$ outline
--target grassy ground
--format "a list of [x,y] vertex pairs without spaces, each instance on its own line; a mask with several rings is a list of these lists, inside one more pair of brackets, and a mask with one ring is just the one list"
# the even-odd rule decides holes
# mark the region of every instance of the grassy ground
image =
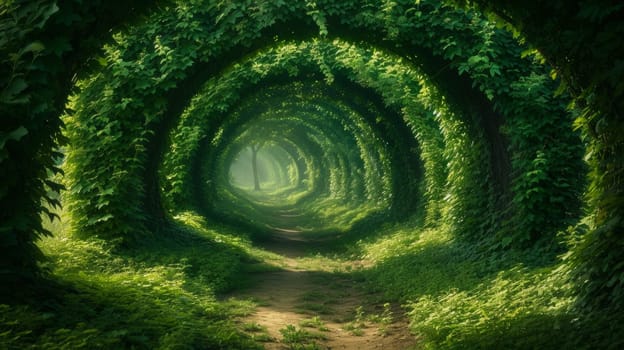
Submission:
[[389,225],[375,233],[378,238],[359,241],[351,247],[353,254],[360,254],[370,267],[358,272],[372,290],[380,291],[389,300],[401,300],[410,319],[412,332],[421,339],[423,349],[619,349],[624,346],[622,316],[609,312],[591,315],[576,312],[572,286],[568,281],[568,269],[561,258],[549,258],[546,251],[514,251],[488,255],[476,254],[474,245],[454,242],[451,229],[443,227],[415,232],[406,225]]
[[277,230],[286,228],[290,231],[296,231],[310,240],[334,240],[339,237],[354,232],[354,228],[361,227],[370,227],[385,219],[388,214],[382,206],[369,203],[350,202],[342,198],[336,198],[324,196],[317,196],[307,197],[307,189],[289,188],[276,190],[268,189],[246,191],[238,188],[223,188],[214,204],[220,208],[216,216],[220,219],[226,218],[232,225],[239,226],[252,223],[251,231],[254,237],[262,239],[273,234]]
[[127,348],[142,349],[251,349],[260,347],[234,325],[233,318],[250,312],[254,306],[248,301],[219,301],[216,295],[244,285],[245,269],[263,268],[256,257],[247,254],[250,244],[247,240],[214,230],[196,229],[192,226],[201,226],[197,217],[182,215],[178,220],[188,222],[183,231],[172,230],[170,237],[150,240],[144,246],[129,250],[116,249],[99,239],[79,240],[70,236],[65,228],[57,224],[53,228],[56,236],[42,240],[39,244],[49,258],[49,286],[32,286],[41,289],[21,302],[0,305],[0,349],[22,349],[26,348],[59,349]]
[[[256,300],[224,297],[238,291],[256,288],[251,276],[262,272],[283,270],[288,259],[284,256],[259,248],[241,230],[205,222],[203,218],[191,212],[177,214],[171,232],[165,237],[153,238],[140,247],[121,249],[98,239],[80,240],[71,236],[65,225],[47,223],[56,235],[38,242],[49,259],[50,276],[24,292],[24,298],[0,303],[0,349],[121,349],[246,349],[263,348],[262,339],[251,329],[262,326],[239,321],[262,305]],[[335,243],[311,244],[299,243],[305,254],[297,260],[297,267],[306,270],[323,270],[332,275],[353,281],[378,297],[377,303],[400,303],[410,323],[410,330],[418,339],[418,349],[618,349],[624,347],[624,329],[621,315],[610,313],[586,315],[576,313],[572,287],[568,282],[565,262],[557,258],[542,258],[540,251],[510,252],[490,255],[476,254],[474,245],[456,242],[451,228],[414,229],[415,223],[385,224],[369,232],[353,232],[348,237]],[[296,338],[300,329],[319,320],[307,315],[309,320],[293,328],[284,328],[282,339]]]

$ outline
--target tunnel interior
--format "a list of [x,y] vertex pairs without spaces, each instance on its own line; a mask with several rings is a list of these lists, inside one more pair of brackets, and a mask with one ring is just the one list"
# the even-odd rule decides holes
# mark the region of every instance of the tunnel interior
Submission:
[[[107,90],[106,73],[88,81],[75,100],[74,113],[65,118],[71,146],[67,163],[78,164],[67,176],[81,182],[85,170],[103,178],[80,185],[81,191],[69,198],[78,215],[77,226],[89,234],[120,233],[120,221],[128,212],[102,215],[108,208],[115,211],[115,199],[127,201],[130,193],[121,189],[107,199],[84,188],[96,190],[115,182],[115,187],[143,189],[130,196],[138,203],[148,202],[147,211],[136,215],[165,218],[182,210],[195,209],[210,217],[254,221],[252,213],[234,209],[238,201],[244,207],[260,198],[234,188],[230,180],[232,163],[245,147],[261,156],[258,183],[263,174],[267,147],[278,147],[289,154],[296,177],[274,158],[272,173],[293,185],[292,198],[280,198],[291,206],[326,207],[334,205],[357,215],[340,219],[347,224],[342,231],[371,214],[377,223],[416,215],[428,226],[451,221],[466,239],[491,239],[490,245],[527,245],[549,240],[548,235],[578,218],[583,177],[579,175],[581,142],[568,125],[572,118],[561,98],[547,96],[557,85],[547,75],[547,69],[530,57],[520,58],[521,46],[506,33],[484,25],[485,19],[474,28],[473,36],[501,37],[490,46],[505,44],[495,55],[506,55],[507,65],[524,67],[503,72],[499,66],[489,64],[485,76],[476,58],[489,62],[490,57],[471,55],[467,63],[452,62],[458,71],[446,67],[433,75],[429,72],[443,64],[444,59],[432,57],[432,52],[400,56],[401,49],[391,50],[379,45],[374,35],[366,42],[313,35],[298,41],[275,38],[268,46],[249,47],[250,53],[222,68],[220,75],[199,63],[190,68],[198,72],[181,83],[184,88],[169,94],[175,98],[147,103],[166,112],[141,111],[140,117],[115,120],[93,118],[92,111],[111,103],[106,99],[93,102],[89,91]],[[136,159],[136,164],[119,163],[119,179],[109,177],[111,169],[101,172],[102,162],[85,150],[112,147]],[[136,97],[123,97],[119,108],[146,107],[138,88]],[[112,136],[84,142],[83,133],[103,122],[107,123],[99,134]],[[521,221],[521,231],[508,232],[503,226]],[[141,57],[145,49],[141,39],[136,50],[124,49]],[[527,127],[537,115],[529,111],[549,116]],[[463,12],[447,10],[456,17],[470,19]],[[554,179],[560,188],[545,190]],[[129,240],[137,232],[133,223],[133,234],[119,236]],[[93,214],[105,218],[94,225]],[[320,218],[321,226],[337,226]]]
[[[95,5],[57,5],[55,1],[40,0],[37,8],[12,2],[1,6],[4,62],[0,104],[8,117],[0,135],[0,161],[3,165],[1,243],[6,281],[37,280],[50,270],[44,256],[61,254],[39,245],[49,237],[48,222],[63,215],[72,241],[105,243],[109,252],[127,254],[159,242],[203,242],[211,235],[206,249],[233,266],[248,264],[257,268],[268,255],[250,252],[244,241],[265,248],[285,243],[309,252],[366,257],[359,260],[366,275],[392,295],[393,273],[419,274],[419,258],[435,265],[446,258],[486,267],[467,274],[499,283],[517,271],[551,269],[562,289],[547,289],[570,310],[561,317],[589,312],[598,325],[624,306],[624,267],[619,236],[622,226],[622,127],[619,98],[624,89],[615,79],[622,60],[589,59],[590,52],[622,50],[611,39],[624,29],[620,22],[621,5],[583,1],[574,6],[557,1],[545,6],[494,5],[487,1],[367,0],[331,1],[158,1],[155,6],[135,4],[123,13]],[[448,281],[440,284],[457,295],[484,287],[466,286],[459,273],[445,271]],[[190,276],[200,275],[191,255],[180,258],[165,250],[160,252]],[[386,238],[386,255],[361,251]],[[225,268],[219,266],[201,277],[216,284]],[[414,311],[436,297],[423,292]],[[583,59],[595,62],[596,74],[578,62]],[[211,251],[225,241],[234,243],[221,253]],[[517,322],[533,323],[533,313]],[[113,22],[93,22],[98,15]],[[543,32],[536,29],[541,22],[548,23]]]

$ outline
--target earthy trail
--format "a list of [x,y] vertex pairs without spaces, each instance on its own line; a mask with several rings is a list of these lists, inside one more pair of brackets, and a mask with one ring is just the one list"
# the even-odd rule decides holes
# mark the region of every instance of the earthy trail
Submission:
[[362,265],[357,261],[327,263],[327,259],[316,256],[305,256],[304,246],[314,243],[303,241],[295,229],[275,228],[275,239],[263,245],[268,250],[280,254],[283,258],[281,271],[258,273],[253,276],[256,280],[251,289],[238,293],[235,297],[245,299],[252,299],[257,302],[258,306],[253,314],[241,319],[241,327],[256,339],[264,342],[266,349],[408,349],[415,347],[416,339],[408,332],[408,325],[399,306],[383,302],[379,296],[367,292],[352,278],[347,274],[336,274],[335,270],[348,270]]

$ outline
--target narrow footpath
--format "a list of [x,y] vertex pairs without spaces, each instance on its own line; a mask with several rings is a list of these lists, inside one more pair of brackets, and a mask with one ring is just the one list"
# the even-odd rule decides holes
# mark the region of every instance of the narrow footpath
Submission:
[[384,302],[382,296],[368,291],[349,273],[365,265],[360,261],[339,261],[316,255],[306,254],[306,248],[315,243],[303,239],[294,225],[287,225],[296,219],[296,214],[285,213],[279,217],[279,227],[274,227],[274,238],[263,245],[266,250],[279,254],[283,260],[279,262],[282,267],[279,271],[255,273],[253,286],[232,296],[241,299],[251,299],[258,305],[252,314],[240,319],[242,329],[257,340],[263,342],[266,349],[408,349],[416,347],[417,341],[409,332],[408,324],[399,305]]

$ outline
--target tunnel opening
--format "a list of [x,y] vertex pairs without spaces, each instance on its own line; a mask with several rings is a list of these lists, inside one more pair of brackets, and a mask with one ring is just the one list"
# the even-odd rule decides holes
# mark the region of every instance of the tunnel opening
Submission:
[[294,184],[299,182],[297,171],[289,154],[279,146],[275,145],[265,145],[266,142],[259,141],[245,146],[235,157],[229,168],[229,184],[248,193],[254,191],[258,193],[261,191],[272,193],[279,192],[290,189]]
[[[386,124],[389,128],[381,133],[395,133],[400,129],[407,145],[412,137],[405,127],[390,123],[404,123],[398,115],[384,121],[379,117],[388,114],[372,104],[366,104],[372,97],[357,90],[349,98],[337,93],[336,86],[312,80],[281,85],[268,80],[269,85],[260,92],[247,97],[242,105],[238,106],[218,131],[214,139],[207,138],[200,152],[196,168],[191,173],[199,174],[196,187],[206,183],[198,200],[211,208],[209,216],[221,219],[235,216],[238,223],[263,222],[255,226],[255,230],[275,226],[268,222],[278,215],[276,206],[270,207],[266,191],[251,191],[242,196],[240,191],[231,191],[228,178],[221,169],[228,168],[245,149],[251,157],[250,144],[279,145],[292,158],[291,173],[298,173],[298,178],[291,181],[292,187],[279,195],[279,210],[289,212],[286,216],[293,218],[298,217],[301,223],[291,221],[290,225],[312,237],[340,236],[350,231],[352,226],[359,222],[374,223],[366,217],[375,212],[375,226],[389,217],[392,200],[380,198],[376,201],[369,201],[381,192],[373,192],[378,184],[385,183],[389,191],[395,185],[390,179],[394,176],[387,165],[380,163],[383,158],[398,158],[398,148],[391,150],[374,143],[382,140],[371,136],[378,132],[368,125]],[[414,172],[413,183],[417,183],[420,173]],[[253,212],[238,209],[254,207]],[[405,169],[415,169],[412,164]],[[331,100],[338,97],[340,102]]]
[[[140,330],[111,330],[110,341],[119,346],[173,347],[180,342],[195,348],[224,341],[206,320],[229,319],[213,295],[240,287],[235,280],[247,272],[277,269],[294,279],[306,275],[292,270],[323,271],[319,276],[338,284],[337,276],[349,276],[349,283],[362,278],[394,300],[407,301],[411,325],[428,345],[461,348],[501,346],[500,333],[510,346],[553,348],[552,324],[568,347],[617,347],[621,341],[608,336],[621,333],[622,267],[617,233],[621,230],[621,100],[621,66],[609,59],[622,48],[608,44],[621,33],[620,6],[605,1],[523,6],[507,4],[419,1],[192,2],[163,2],[132,25],[110,31],[108,26],[135,16],[132,10],[122,14],[98,3],[74,6],[43,0],[26,6],[17,1],[2,4],[3,85],[0,104],[8,117],[0,135],[2,171],[2,270],[7,281],[36,281],[47,268],[86,294],[67,309],[93,315],[88,305],[129,316],[138,305],[112,306],[111,299],[123,305],[125,295],[154,296],[143,300],[151,309],[169,311],[158,314],[142,309],[144,320],[165,316],[156,323],[174,326],[161,338],[155,326],[137,321]],[[277,258],[246,240],[258,230],[270,237],[306,236],[301,246],[315,249],[319,240],[333,240],[344,262],[323,254],[309,261]],[[32,334],[13,321],[1,336],[62,340],[74,345],[65,335],[72,321],[60,319],[64,328],[53,334],[40,327]],[[48,222],[58,215],[70,218],[72,235]],[[202,334],[175,326],[179,319],[189,319]],[[226,340],[246,349],[255,335]],[[376,320],[387,320],[393,309],[384,305]],[[87,335],[114,328],[108,324],[83,331]],[[474,328],[457,325],[465,320],[478,320]],[[58,316],[46,312],[40,319],[43,324]],[[187,316],[204,312],[211,314],[199,320]],[[175,312],[158,303],[163,300],[177,307]],[[297,330],[284,327],[283,340]],[[50,230],[62,236],[42,239]],[[203,307],[191,311],[188,300]],[[445,310],[461,310],[457,319]],[[53,258],[48,266],[41,251]],[[353,322],[351,331],[365,332]],[[62,184],[69,190],[60,198]]]

